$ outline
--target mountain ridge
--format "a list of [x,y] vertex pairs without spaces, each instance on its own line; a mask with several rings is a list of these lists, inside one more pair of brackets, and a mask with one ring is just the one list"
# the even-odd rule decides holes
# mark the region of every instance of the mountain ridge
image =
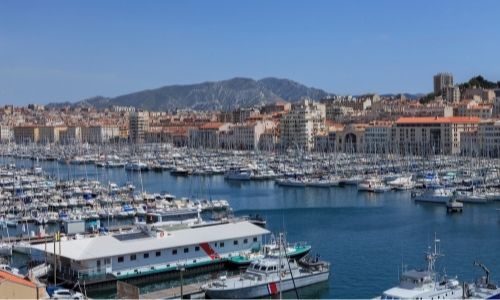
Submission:
[[335,95],[324,90],[306,86],[298,82],[287,79],[268,77],[259,80],[243,77],[235,77],[230,79],[218,81],[207,81],[199,83],[182,85],[178,84],[143,90],[114,97],[108,97],[98,96],[89,98],[72,103],[67,102],[61,103],[49,103],[49,107],[71,106],[75,107],[82,106],[92,106],[100,109],[115,106],[132,106],[138,109],[144,109],[154,111],[166,111],[180,109],[207,110],[228,110],[272,103],[282,100],[292,102],[299,101],[305,98],[310,98],[316,100]]

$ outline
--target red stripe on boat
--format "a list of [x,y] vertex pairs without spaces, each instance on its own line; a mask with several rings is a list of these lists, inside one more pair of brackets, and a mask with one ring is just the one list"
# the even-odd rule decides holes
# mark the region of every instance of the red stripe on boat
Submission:
[[268,290],[270,295],[274,295],[278,293],[278,287],[276,283],[277,282],[272,282],[268,284]]

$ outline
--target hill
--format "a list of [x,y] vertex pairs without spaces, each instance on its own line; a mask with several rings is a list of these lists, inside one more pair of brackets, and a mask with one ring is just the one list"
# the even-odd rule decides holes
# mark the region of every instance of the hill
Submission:
[[[320,89],[311,88],[291,80],[274,78],[270,77],[259,80],[238,77],[227,80],[187,85],[171,85],[149,90],[140,91],[112,98],[108,98],[100,96],[76,102],[71,106],[93,106],[97,108],[106,108],[114,105],[129,106],[154,111],[163,111],[179,109],[208,110],[228,110],[240,107],[248,107],[270,103],[282,100],[294,102],[304,98],[319,99],[332,95]],[[67,103],[53,103],[48,106],[56,106],[67,105]]]

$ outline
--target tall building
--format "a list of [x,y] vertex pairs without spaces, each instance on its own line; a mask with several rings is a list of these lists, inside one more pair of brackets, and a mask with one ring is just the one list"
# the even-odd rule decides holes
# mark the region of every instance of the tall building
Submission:
[[130,142],[135,143],[144,143],[145,139],[145,134],[149,129],[149,113],[141,111],[142,112],[134,112],[130,114],[129,121],[129,134]]
[[434,92],[436,95],[442,93],[443,89],[449,87],[453,87],[453,77],[451,73],[439,73],[434,76]]
[[281,118],[280,127],[280,143],[283,148],[301,149],[309,151],[314,147],[314,137],[325,130],[325,124],[326,112],[325,105],[308,100],[304,100],[302,103],[293,105],[290,112]]

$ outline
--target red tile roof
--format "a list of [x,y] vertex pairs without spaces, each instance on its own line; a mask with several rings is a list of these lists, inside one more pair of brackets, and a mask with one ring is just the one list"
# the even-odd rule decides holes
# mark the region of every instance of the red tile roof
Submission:
[[36,284],[29,280],[19,276],[13,274],[9,272],[4,270],[0,270],[0,278],[1,280],[5,280],[19,284],[31,287],[36,287]]
[[222,126],[223,126],[224,123],[220,122],[210,122],[208,123],[207,123],[201,126],[200,129],[218,129]]
[[454,123],[479,123],[480,118],[474,117],[400,117],[396,122],[396,124],[440,124],[447,123],[445,124]]

